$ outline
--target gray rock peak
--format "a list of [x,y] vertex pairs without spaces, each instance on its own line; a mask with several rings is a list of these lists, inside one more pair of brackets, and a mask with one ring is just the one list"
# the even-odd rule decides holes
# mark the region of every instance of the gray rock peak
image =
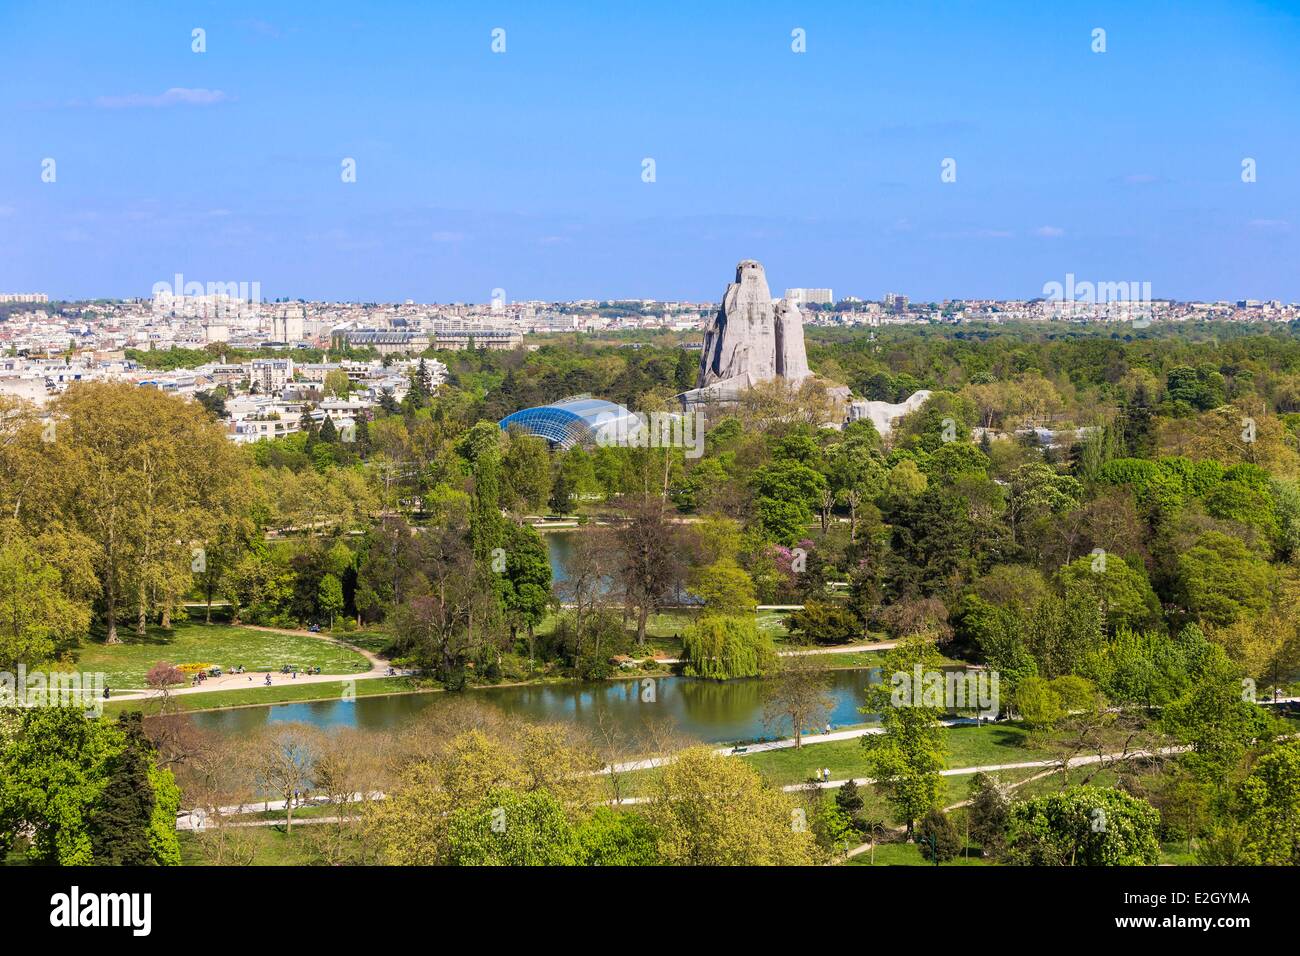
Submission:
[[755,260],[743,260],[737,265],[735,281],[728,285],[719,311],[706,332],[696,388],[723,383],[731,387],[742,388],[779,377],[800,380],[809,375],[803,339],[801,315],[796,305],[781,300],[773,303],[763,266]]

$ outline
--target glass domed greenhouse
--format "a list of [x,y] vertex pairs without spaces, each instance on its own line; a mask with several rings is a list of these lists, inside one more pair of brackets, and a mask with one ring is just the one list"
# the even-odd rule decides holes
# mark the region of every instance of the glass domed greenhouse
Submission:
[[620,444],[640,429],[642,422],[637,415],[621,405],[583,395],[552,404],[524,409],[507,416],[499,422],[501,428],[507,430],[514,425],[528,433],[544,438],[553,446],[565,450],[575,445]]

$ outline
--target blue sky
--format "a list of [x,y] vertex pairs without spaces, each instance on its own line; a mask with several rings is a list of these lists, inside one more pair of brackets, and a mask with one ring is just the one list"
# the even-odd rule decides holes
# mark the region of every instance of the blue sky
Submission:
[[[1300,298],[1300,3],[837,2],[607,3],[118,3],[0,0],[0,291],[44,291],[58,298],[143,295],[179,271],[187,280],[260,282],[263,297],[486,302],[497,287],[510,299],[599,297],[718,298],[740,258],[763,260],[774,290],[809,285],[874,299],[893,290],[916,298],[1037,296],[1050,280],[1150,281],[1155,298]],[[191,52],[192,28],[206,29],[207,53]],[[356,183],[340,181],[343,158],[356,159]],[[1241,182],[1242,159],[1256,160],[1257,182]],[[506,53],[493,54],[491,30],[505,29]],[[956,160],[956,182],[941,182],[943,159]],[[56,182],[41,182],[43,159],[55,159]],[[791,51],[793,29],[806,31],[806,53]],[[1092,31],[1105,29],[1106,53],[1093,53]],[[641,181],[644,158],[655,159],[655,183]]]

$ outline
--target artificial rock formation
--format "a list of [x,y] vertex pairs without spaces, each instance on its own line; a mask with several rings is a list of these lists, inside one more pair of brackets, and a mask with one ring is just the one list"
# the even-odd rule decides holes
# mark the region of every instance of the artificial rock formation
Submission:
[[761,382],[779,378],[799,381],[810,376],[804,345],[801,314],[795,304],[781,300],[773,302],[762,265],[753,259],[738,263],[735,281],[728,285],[720,310],[706,332],[696,391],[707,388],[712,396],[722,397]]
[[892,430],[896,421],[923,406],[932,394],[930,390],[918,390],[901,403],[859,400],[851,402],[849,409],[849,421],[855,421],[865,419],[870,421],[881,436],[887,436]]
[[802,316],[796,304],[780,299],[774,305],[776,320],[776,354],[777,376],[793,381],[800,381],[812,375],[808,367],[803,335]]

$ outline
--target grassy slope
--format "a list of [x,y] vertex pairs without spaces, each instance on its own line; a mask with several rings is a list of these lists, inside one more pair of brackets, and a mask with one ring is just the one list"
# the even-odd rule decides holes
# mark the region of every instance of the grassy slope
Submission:
[[115,689],[144,688],[147,671],[158,661],[166,660],[178,665],[184,663],[211,663],[227,668],[240,665],[252,670],[279,670],[284,663],[302,668],[320,666],[325,674],[348,674],[369,671],[370,664],[360,653],[330,641],[301,635],[282,634],[225,625],[182,622],[169,631],[151,626],[143,638],[137,637],[131,628],[119,628],[122,644],[110,646],[92,637],[80,650],[76,666],[80,671],[105,673],[109,686]]

